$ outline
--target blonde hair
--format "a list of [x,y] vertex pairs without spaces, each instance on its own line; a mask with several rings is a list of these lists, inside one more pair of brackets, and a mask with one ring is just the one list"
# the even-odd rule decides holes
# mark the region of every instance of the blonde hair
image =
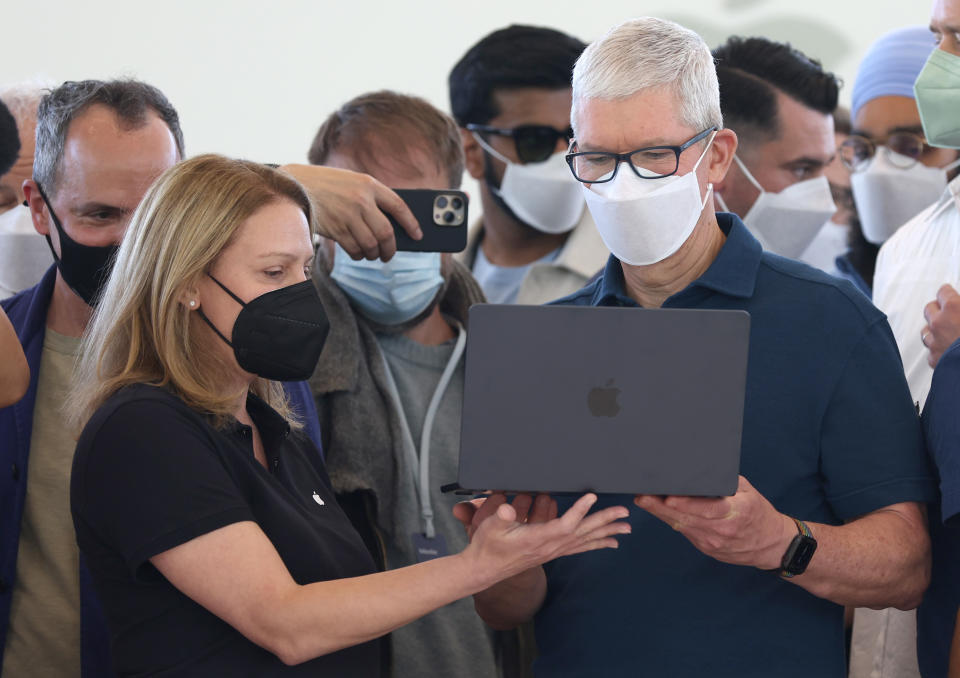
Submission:
[[[264,206],[288,198],[304,210],[312,233],[315,225],[310,200],[302,187],[288,175],[260,164],[213,155],[202,155],[181,163],[166,171],[149,189],[133,217],[121,245],[111,275],[83,339],[80,358],[67,402],[67,415],[78,431],[107,399],[126,385],[144,383],[166,388],[195,410],[211,415],[215,426],[223,426],[230,418],[239,392],[226,393],[220,376],[227,366],[211,344],[212,331],[181,302],[189,289],[195,287],[222,251],[230,244],[242,223]],[[288,419],[297,426],[280,383],[257,377],[249,389]]]

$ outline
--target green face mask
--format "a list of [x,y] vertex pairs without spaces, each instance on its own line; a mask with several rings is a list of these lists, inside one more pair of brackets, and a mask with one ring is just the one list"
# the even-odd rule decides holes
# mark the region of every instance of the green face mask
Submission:
[[956,149],[960,149],[960,57],[941,50],[937,49],[932,52],[914,85],[914,91],[925,135],[928,143],[934,146]]

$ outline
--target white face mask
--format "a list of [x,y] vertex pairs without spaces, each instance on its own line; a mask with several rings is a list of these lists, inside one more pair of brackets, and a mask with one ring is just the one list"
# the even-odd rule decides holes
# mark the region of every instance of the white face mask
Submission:
[[[776,193],[766,192],[738,156],[733,157],[749,182],[760,191],[760,195],[743,218],[744,223],[761,244],[764,250],[792,259],[798,258],[812,242],[824,224],[836,211],[828,180],[823,176],[798,182]],[[729,211],[719,193],[716,200],[723,211]]]
[[650,265],[664,260],[676,252],[691,235],[712,192],[712,184],[708,184],[705,198],[701,200],[696,170],[712,144],[714,133],[691,171],[682,176],[674,175],[658,179],[641,179],[628,167],[620,167],[613,181],[596,184],[581,184],[584,197],[601,237],[608,248],[621,262],[636,266]]
[[850,228],[846,225],[838,224],[831,220],[826,221],[813,240],[798,259],[803,262],[829,273],[836,271],[835,259],[844,253],[848,250],[847,241]]
[[542,163],[515,164],[494,149],[475,132],[474,138],[487,152],[507,164],[499,189],[490,187],[492,192],[501,198],[515,215],[523,222],[544,233],[555,234],[569,232],[580,221],[584,207],[584,201],[579,188],[565,160],[565,152],[555,153]]
[[53,259],[45,239],[36,232],[33,225],[30,208],[18,205],[0,215],[0,299],[6,298],[39,282],[43,274],[53,263]]
[[924,209],[939,199],[947,184],[947,171],[957,166],[960,160],[942,168],[928,167],[918,162],[905,170],[901,167],[912,162],[911,158],[896,153],[881,145],[863,170],[851,173],[851,186],[858,215],[864,236],[869,242],[880,246],[901,226]]

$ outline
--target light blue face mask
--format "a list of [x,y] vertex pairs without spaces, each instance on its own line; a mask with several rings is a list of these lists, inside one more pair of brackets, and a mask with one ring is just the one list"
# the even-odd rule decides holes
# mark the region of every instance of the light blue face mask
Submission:
[[389,262],[362,260],[353,260],[340,246],[336,244],[332,277],[357,309],[367,318],[381,325],[397,325],[412,319],[425,310],[435,298],[443,283],[440,253],[414,252],[397,252]]

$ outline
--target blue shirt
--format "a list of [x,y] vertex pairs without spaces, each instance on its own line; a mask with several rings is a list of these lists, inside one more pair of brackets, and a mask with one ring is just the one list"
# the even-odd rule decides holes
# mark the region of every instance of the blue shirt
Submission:
[[[894,503],[927,500],[935,493],[923,456],[920,424],[909,395],[896,344],[883,314],[849,284],[801,263],[765,253],[736,216],[718,213],[717,219],[727,238],[715,261],[700,278],[665,301],[665,308],[742,309],[752,314],[740,473],[781,512],[808,521],[836,525]],[[536,676],[764,677],[841,678],[846,675],[842,607],[813,595],[771,572],[721,563],[701,553],[678,532],[633,505],[631,496],[604,496],[597,506],[624,505],[631,509],[632,534],[619,539],[620,549],[596,551],[560,559],[545,566],[549,590],[535,621],[539,657],[534,666]],[[611,256],[600,279],[556,304],[591,306],[637,306],[626,292],[620,261]]]
[[508,304],[515,303],[524,279],[532,267],[536,264],[554,262],[560,254],[560,248],[529,264],[518,266],[501,266],[490,263],[484,254],[482,246],[478,244],[472,272],[489,303],[497,303]]
[[960,480],[960,357],[960,340],[943,353],[934,372],[930,391],[925,404],[922,418],[924,435],[929,455],[935,465],[940,487],[941,500],[928,507],[933,560],[931,582],[917,614],[918,636],[918,657],[921,674],[925,678],[940,678],[947,675],[950,648],[960,601]]
[[850,252],[848,252],[835,258],[835,264],[837,271],[836,277],[849,281],[869,299],[872,299],[872,290],[857,270],[849,258]]

